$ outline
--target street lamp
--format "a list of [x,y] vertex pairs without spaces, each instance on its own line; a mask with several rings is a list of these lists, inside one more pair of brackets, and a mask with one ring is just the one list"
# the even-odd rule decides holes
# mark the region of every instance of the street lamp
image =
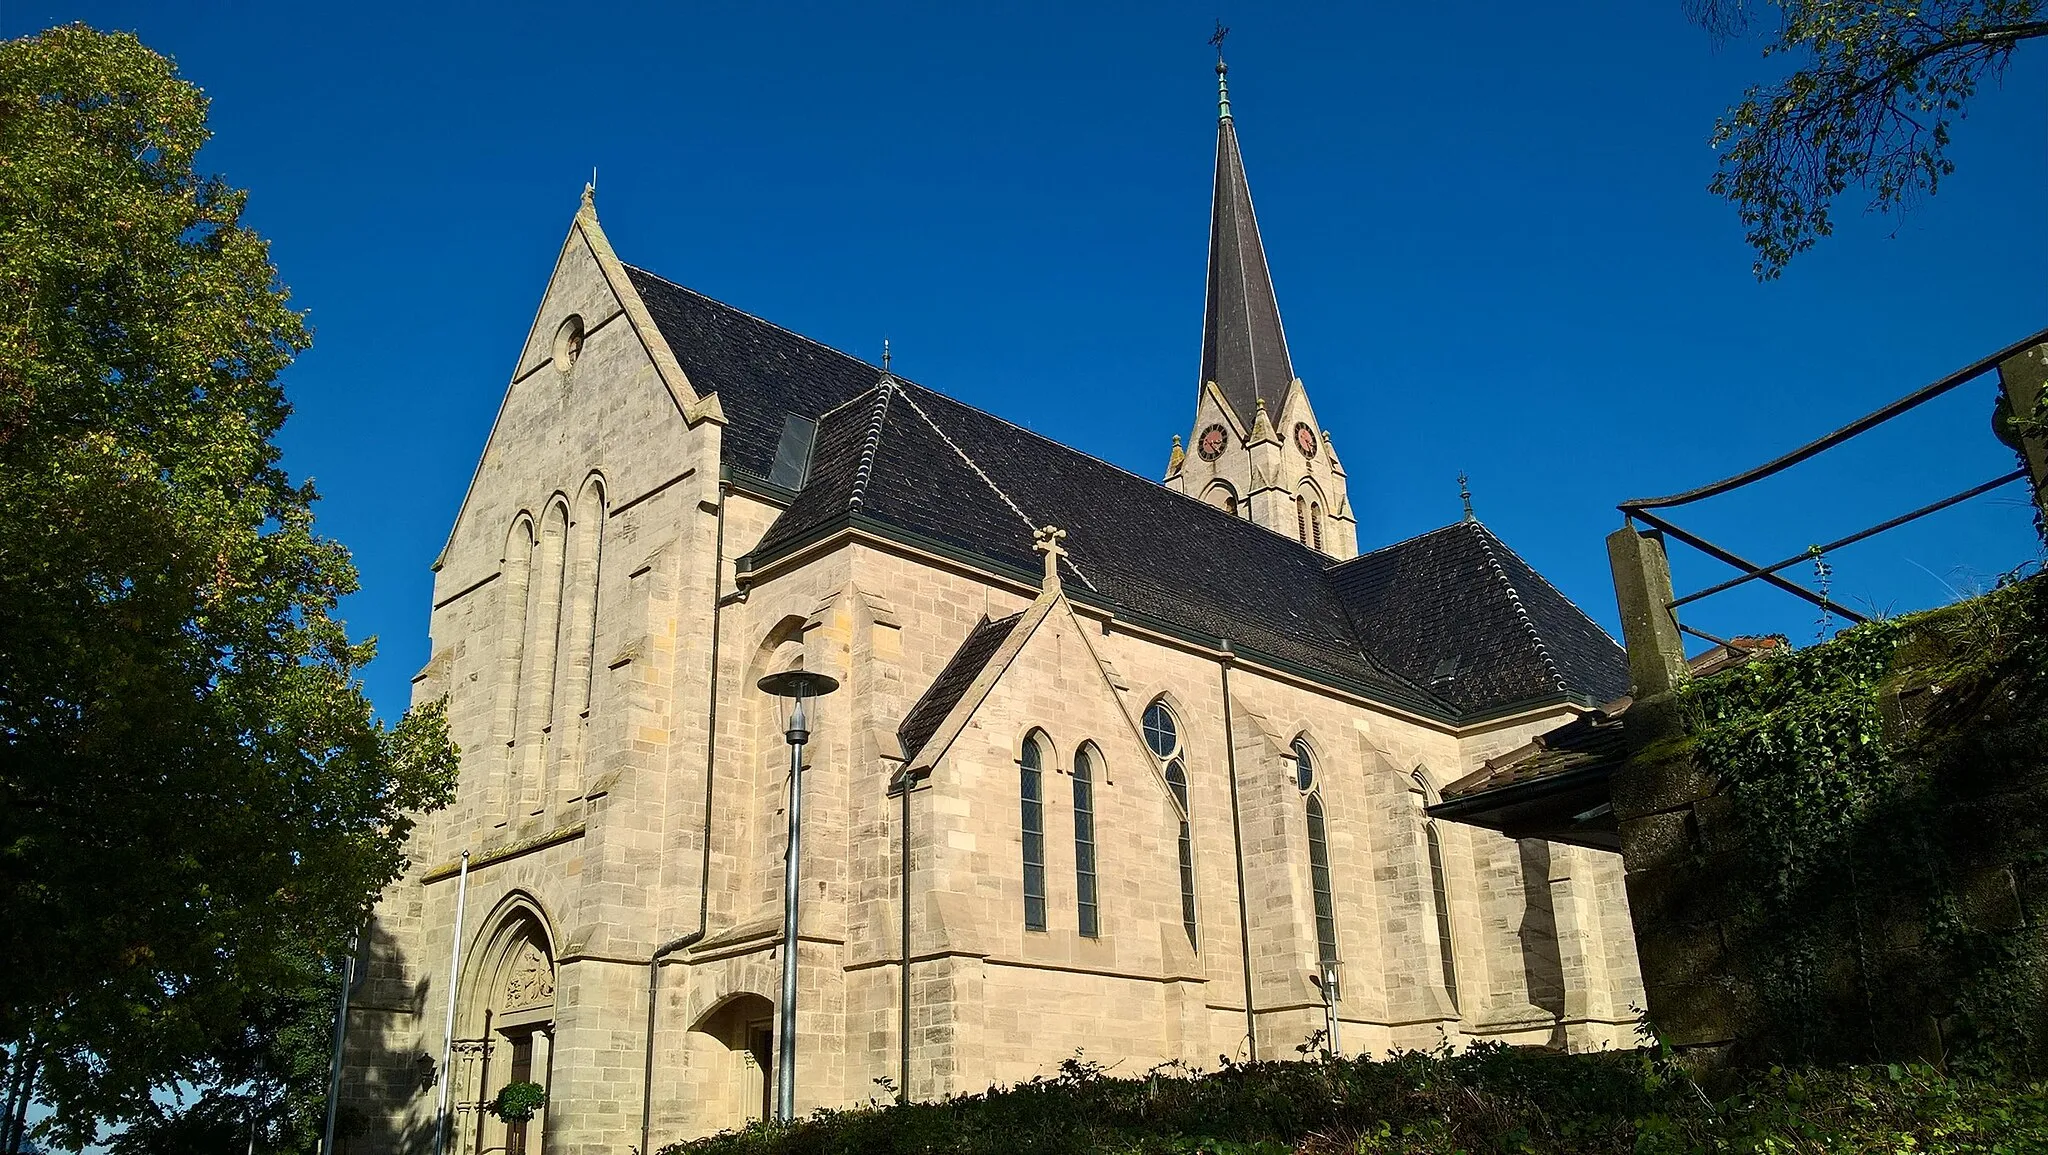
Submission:
[[809,739],[807,703],[837,690],[839,682],[828,675],[797,669],[763,676],[756,685],[763,693],[793,700],[785,734],[790,753],[787,847],[785,865],[785,900],[778,1056],[776,1063],[776,1120],[786,1123],[794,1118],[798,937],[802,749]]
[[1342,1055],[1338,1003],[1340,996],[1340,962],[1335,959],[1320,959],[1318,971],[1309,976],[1311,983],[1319,989],[1323,999],[1326,1022],[1327,1044],[1330,1053]]

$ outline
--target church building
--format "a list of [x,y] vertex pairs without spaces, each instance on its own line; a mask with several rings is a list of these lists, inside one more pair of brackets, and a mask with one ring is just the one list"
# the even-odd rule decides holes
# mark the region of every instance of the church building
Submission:
[[[1306,1045],[1356,1054],[1487,1040],[1573,1050],[1632,1045],[1641,988],[1617,854],[1433,819],[1442,789],[1628,692],[1622,648],[1472,516],[1400,543],[1364,542],[1338,448],[1291,362],[1220,64],[1218,137],[1200,379],[1162,481],[1141,477],[620,260],[584,193],[434,574],[430,659],[414,680],[415,702],[445,698],[462,765],[455,802],[416,827],[406,874],[380,898],[349,1012],[345,1102],[358,1127],[348,1151],[442,1151],[614,1155],[744,1125],[772,1110],[783,944],[789,703],[758,688],[763,675],[799,669],[836,679],[837,691],[812,702],[803,754],[795,1110],[970,1092],[1050,1073],[1076,1054],[1125,1074],[1299,1056]],[[503,1086],[543,1084],[545,1108],[510,1124],[487,1109]]]

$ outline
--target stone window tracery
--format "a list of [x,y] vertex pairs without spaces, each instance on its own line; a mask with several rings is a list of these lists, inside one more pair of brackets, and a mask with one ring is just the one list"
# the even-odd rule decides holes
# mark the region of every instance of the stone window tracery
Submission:
[[1144,715],[1143,728],[1148,747],[1166,764],[1165,778],[1181,812],[1177,845],[1183,924],[1191,947],[1199,948],[1198,927],[1195,897],[1195,879],[1192,856],[1191,810],[1184,754],[1178,722],[1164,700],[1153,701]]

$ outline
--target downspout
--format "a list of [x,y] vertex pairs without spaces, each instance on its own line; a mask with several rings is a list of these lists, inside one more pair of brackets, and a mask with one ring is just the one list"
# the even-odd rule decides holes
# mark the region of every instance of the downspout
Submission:
[[910,895],[911,875],[911,796],[913,781],[906,766],[899,784],[901,796],[900,904],[899,1029],[900,1050],[898,1100],[902,1105],[910,1102],[910,1074],[911,1052],[910,1029],[910,927],[911,905]]
[[1220,665],[1226,744],[1226,760],[1229,782],[1238,914],[1247,1036],[1250,1060],[1256,1061],[1256,1023],[1253,1001],[1252,959],[1250,954],[1246,883],[1234,730],[1228,677],[1232,653],[1229,641],[1224,638],[1219,645],[1224,653]]
[[709,694],[705,764],[704,815],[701,843],[699,919],[695,930],[659,946],[651,955],[648,965],[647,1001],[641,1142],[639,1148],[641,1155],[649,1155],[660,964],[662,959],[703,939],[708,931],[708,903],[717,737],[720,626],[722,622],[720,603],[723,597],[723,547],[726,505],[731,493],[729,483],[722,475],[717,486],[718,502],[714,553],[713,618],[709,650]]

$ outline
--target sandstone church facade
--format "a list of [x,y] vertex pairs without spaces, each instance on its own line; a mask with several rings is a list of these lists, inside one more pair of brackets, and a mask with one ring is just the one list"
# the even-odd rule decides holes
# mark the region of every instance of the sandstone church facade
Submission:
[[[1291,365],[1224,90],[1221,105],[1202,362],[1195,417],[1162,482],[1138,477],[620,261],[584,195],[436,571],[429,661],[415,679],[415,700],[445,699],[462,758],[457,801],[417,827],[407,874],[381,898],[350,1014],[346,1101],[366,1126],[348,1150],[432,1150],[445,1023],[453,1022],[446,1151],[613,1155],[743,1124],[766,1110],[778,994],[787,767],[780,702],[755,688],[763,674],[799,667],[837,677],[805,749],[797,1109],[971,1091],[1048,1072],[1077,1052],[1123,1071],[1293,1056],[1327,1021],[1321,973],[1335,971],[1338,1045],[1352,1054],[1484,1039],[1579,1049],[1630,1044],[1641,991],[1617,856],[1431,820],[1439,788],[1628,689],[1620,647],[1474,519],[1363,553],[1342,463]],[[544,1083],[550,1101],[530,1123],[507,1127],[482,1106],[511,1081]]]

